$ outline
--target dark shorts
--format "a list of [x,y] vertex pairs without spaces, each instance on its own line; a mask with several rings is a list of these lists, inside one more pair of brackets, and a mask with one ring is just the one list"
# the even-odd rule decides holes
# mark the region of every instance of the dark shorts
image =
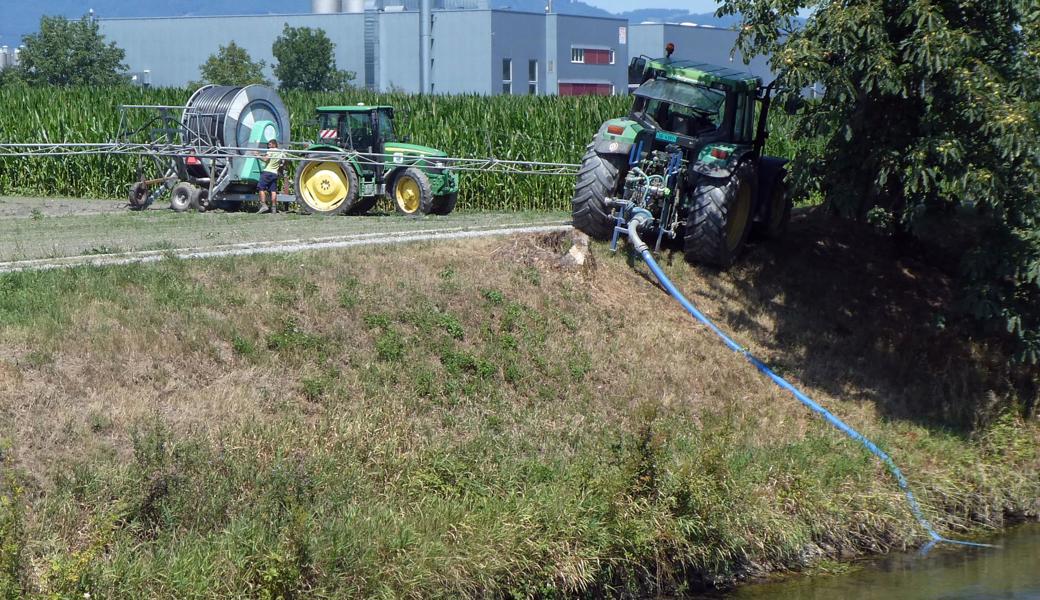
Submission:
[[277,193],[278,189],[278,182],[279,178],[278,174],[267,172],[262,172],[257,187],[258,191],[263,191]]

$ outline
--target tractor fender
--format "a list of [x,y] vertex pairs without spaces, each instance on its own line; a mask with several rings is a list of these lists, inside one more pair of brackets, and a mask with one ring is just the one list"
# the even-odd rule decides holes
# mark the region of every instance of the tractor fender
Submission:
[[593,144],[593,149],[597,154],[604,155],[629,155],[633,146],[633,143],[614,140],[604,139],[597,137]]
[[691,172],[713,178],[729,178],[742,163],[753,155],[753,150],[727,143],[710,143],[701,149],[696,159],[691,164]]
[[774,188],[786,175],[786,165],[791,161],[783,158],[767,156],[763,156],[759,161],[757,193],[755,215],[755,221],[766,221],[769,217],[769,208]]

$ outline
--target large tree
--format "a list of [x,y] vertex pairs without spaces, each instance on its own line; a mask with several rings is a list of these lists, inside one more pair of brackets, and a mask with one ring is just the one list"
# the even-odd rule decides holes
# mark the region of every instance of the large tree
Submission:
[[47,84],[61,86],[84,85],[113,85],[127,82],[124,72],[128,68],[122,63],[126,53],[113,43],[106,43],[96,21],[87,17],[71,21],[63,17],[43,16],[41,20],[39,32],[23,38],[24,48],[20,55],[20,65],[21,77],[30,84]]
[[311,91],[340,91],[346,88],[355,77],[353,73],[337,69],[334,53],[335,45],[328,37],[324,30],[305,27],[294,28],[286,25],[281,36],[277,38],[273,45],[273,54],[278,62],[273,69],[282,89],[297,89]]
[[221,46],[216,53],[210,56],[204,64],[200,66],[201,81],[196,84],[208,84],[238,86],[243,86],[253,84],[270,84],[264,75],[265,61],[254,61],[245,49],[232,41],[226,46]]
[[[915,234],[925,219],[960,205],[975,205],[970,217],[980,232],[965,255],[965,308],[976,317],[1006,329],[1020,344],[1023,360],[1040,362],[1040,121],[1040,46],[1040,4],[1032,0],[726,0],[718,13],[743,15],[738,45],[747,55],[768,54],[791,94],[817,83],[826,89],[820,101],[807,104],[797,117],[800,136],[821,136],[824,150],[820,155],[799,157],[793,168],[819,185],[833,210],[848,217],[871,220],[905,234]],[[809,14],[803,25],[798,16]]]

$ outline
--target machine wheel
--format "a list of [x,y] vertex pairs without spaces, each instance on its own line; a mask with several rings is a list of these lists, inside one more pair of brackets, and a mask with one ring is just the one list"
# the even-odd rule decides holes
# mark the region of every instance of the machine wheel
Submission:
[[143,210],[148,206],[149,200],[150,190],[148,186],[140,181],[132,185],[130,189],[128,202],[131,209],[136,211]]
[[209,189],[200,187],[195,189],[191,199],[191,203],[194,208],[200,212],[205,212],[211,208],[209,200]]
[[693,193],[692,202],[686,218],[685,239],[685,252],[687,260],[712,265],[724,269],[729,267],[739,255],[747,241],[751,227],[754,199],[755,173],[750,163],[744,163],[728,178],[700,178]]
[[188,211],[193,205],[193,198],[197,189],[192,184],[185,182],[181,182],[174,187],[171,193],[170,207],[173,211],[181,213]]
[[776,240],[782,238],[786,233],[790,221],[793,203],[785,178],[781,174],[773,186],[769,202],[767,220],[753,224],[753,233],[759,238]]
[[358,201],[359,191],[359,183],[357,174],[350,163],[340,161],[336,155],[323,155],[302,164],[297,170],[295,185],[297,192],[297,200],[302,213],[332,215],[343,214],[350,211]]
[[432,213],[436,215],[445,216],[450,214],[454,211],[458,198],[458,192],[448,194],[434,197],[432,209]]
[[370,197],[365,197],[358,200],[355,204],[348,212],[348,214],[357,216],[366,214],[376,206],[379,198],[375,195]]
[[616,193],[620,179],[622,159],[601,155],[590,148],[583,158],[572,201],[572,216],[575,227],[594,238],[602,240],[610,239],[616,223],[606,203],[608,197]]
[[434,199],[430,182],[426,175],[418,169],[411,167],[394,176],[392,198],[399,213],[406,215],[424,215],[432,212]]

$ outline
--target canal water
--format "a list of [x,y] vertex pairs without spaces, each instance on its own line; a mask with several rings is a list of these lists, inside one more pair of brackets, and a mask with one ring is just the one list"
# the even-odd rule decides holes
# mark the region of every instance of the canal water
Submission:
[[735,599],[818,600],[1040,600],[1040,525],[1030,525],[1017,528],[989,542],[1001,546],[997,549],[979,549],[940,545],[926,555],[914,554],[899,555],[855,566],[853,571],[846,574],[796,578],[786,582],[748,586],[727,597]]

